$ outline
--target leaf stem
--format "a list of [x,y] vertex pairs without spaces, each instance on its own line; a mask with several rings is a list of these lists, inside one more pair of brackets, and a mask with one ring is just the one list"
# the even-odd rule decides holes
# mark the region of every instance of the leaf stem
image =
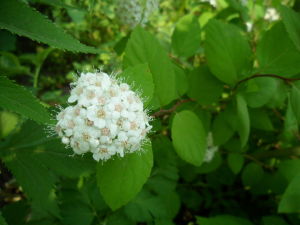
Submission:
[[289,83],[295,81],[299,81],[300,79],[300,78],[288,78],[273,74],[255,74],[251,76],[243,79],[237,82],[235,86],[234,85],[233,90],[236,90],[240,84],[252,79],[262,77],[271,77],[283,80],[284,81],[287,83]]
[[175,111],[178,107],[184,103],[194,101],[193,99],[184,99],[179,101],[169,109],[162,109],[156,112],[151,115],[153,117],[159,117],[163,116],[167,114],[169,114]]

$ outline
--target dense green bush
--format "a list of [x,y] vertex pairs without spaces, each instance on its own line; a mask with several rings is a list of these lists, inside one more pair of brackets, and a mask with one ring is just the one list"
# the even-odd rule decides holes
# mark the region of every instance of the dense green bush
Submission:
[[[0,224],[17,225],[90,225],[103,224],[112,225],[143,224],[168,225],[172,224],[225,225],[300,225],[300,149],[299,145],[300,103],[300,13],[300,2],[296,0],[259,0],[255,1],[233,0],[202,1],[198,0],[160,0],[158,10],[152,10],[148,22],[148,0],[84,0],[0,0],[0,137],[1,205]],[[144,98],[144,106],[151,117],[152,130],[148,135],[149,143],[136,152],[104,161],[95,162],[91,154],[75,155],[71,148],[66,148],[58,137],[51,129],[56,123],[57,105],[66,106],[70,90],[69,85],[76,80],[76,74],[89,71],[94,72],[100,69],[125,81]],[[128,2],[132,4],[127,11],[117,7]]]

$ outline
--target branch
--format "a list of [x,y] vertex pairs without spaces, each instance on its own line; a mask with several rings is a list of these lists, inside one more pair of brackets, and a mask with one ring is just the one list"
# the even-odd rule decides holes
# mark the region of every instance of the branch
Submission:
[[233,90],[236,90],[240,84],[247,81],[255,78],[264,77],[270,77],[280,79],[286,82],[287,83],[289,83],[295,81],[299,81],[300,79],[300,78],[288,78],[273,74],[255,74],[251,76],[241,80],[237,82],[238,83],[234,86]]
[[257,159],[262,160],[270,158],[279,158],[292,157],[290,156],[296,157],[300,157],[300,147],[295,147],[293,148],[284,149],[274,150],[270,151],[272,150],[262,152],[254,153],[255,154],[251,155]]
[[151,115],[153,117],[160,117],[164,115],[169,114],[175,111],[178,107],[184,103],[193,101],[195,100],[189,99],[184,99],[179,101],[169,109],[162,109],[156,112]]

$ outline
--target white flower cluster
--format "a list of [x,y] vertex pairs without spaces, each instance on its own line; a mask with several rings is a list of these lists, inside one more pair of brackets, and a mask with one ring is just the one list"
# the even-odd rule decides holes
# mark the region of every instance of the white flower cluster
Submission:
[[202,0],[202,2],[207,2],[212,6],[216,8],[217,6],[217,0]]
[[266,12],[264,16],[264,19],[271,22],[274,21],[279,20],[280,16],[276,9],[274,8],[267,8]]
[[203,162],[211,162],[214,157],[215,154],[218,150],[218,146],[214,146],[213,141],[213,137],[211,132],[209,132],[207,138],[207,147]]
[[159,0],[118,0],[117,4],[116,13],[117,16],[121,23],[130,27],[133,28],[139,24],[143,26],[144,24],[148,22],[148,20],[152,13],[158,9],[159,4]]
[[106,160],[117,154],[122,157],[128,152],[133,152],[139,150],[144,139],[147,133],[151,128],[149,124],[149,117],[143,109],[143,103],[136,93],[132,91],[127,83],[120,83],[115,79],[102,72],[97,73],[82,73],[76,82],[72,84],[72,88],[71,95],[68,100],[69,103],[76,103],[75,105],[69,106],[61,111],[57,116],[56,131],[61,138],[63,143],[71,146],[76,154],[82,154],[88,152],[92,152],[94,160]]

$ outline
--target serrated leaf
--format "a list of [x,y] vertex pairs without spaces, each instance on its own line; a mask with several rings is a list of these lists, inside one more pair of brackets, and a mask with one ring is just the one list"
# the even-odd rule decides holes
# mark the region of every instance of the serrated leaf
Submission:
[[95,53],[99,53],[99,50],[92,47],[87,46],[81,43],[77,40],[63,31],[63,29],[59,28],[44,16],[23,2],[16,0],[2,0],[0,3],[0,28],[9,30],[10,32],[15,33],[22,36],[25,36],[33,40],[47,44],[54,47],[67,50],[76,52]]
[[190,72],[188,77],[189,83],[188,96],[197,101],[198,103],[203,104],[211,104],[215,102],[217,102],[221,95],[223,90],[223,84],[213,76],[207,67],[200,67]]
[[278,212],[281,213],[299,213],[300,211],[300,191],[299,193],[300,187],[300,175],[298,172],[298,175],[293,178],[293,179],[288,186],[283,195],[278,207]]
[[16,84],[5,77],[0,75],[0,104],[1,108],[2,108],[16,112],[28,118],[40,123],[50,123],[51,117],[47,111],[38,101],[32,94],[23,87]]
[[178,22],[175,27],[175,29],[172,36],[172,47],[176,53],[179,57],[189,57],[196,53],[199,47],[200,49],[201,36],[201,32],[200,25],[196,16],[192,14],[190,14],[182,17]]
[[140,152],[135,152],[130,154],[126,154],[123,158],[120,157],[98,164],[97,173],[97,179],[99,188],[102,195],[105,201],[110,207],[112,210],[116,210],[127,203],[138,194],[142,187],[146,181],[150,174],[153,163],[153,159],[151,145],[150,141],[143,146],[143,150]]
[[299,65],[300,57],[300,51],[299,51],[286,33],[286,30],[283,23],[278,23],[265,33],[262,39],[259,43],[257,47],[257,55],[259,66],[259,73],[273,74],[280,75],[286,77],[290,77],[299,73],[300,69],[300,63]]
[[299,13],[296,12],[290,8],[282,5],[280,8],[280,13],[282,17],[283,22],[286,28],[288,34],[291,39],[299,51],[300,49],[300,17]]
[[54,215],[58,215],[58,209],[55,201],[54,186],[56,179],[55,174],[73,178],[89,174],[94,171],[95,165],[93,160],[86,160],[83,156],[71,157],[71,152],[65,149],[58,139],[47,137],[43,127],[31,121],[27,121],[19,132],[12,136],[6,144],[1,150],[3,161],[12,172],[28,197],[33,200],[33,206],[38,210],[49,212]]
[[175,115],[172,124],[172,138],[174,147],[178,155],[184,160],[196,166],[200,166],[202,164],[206,149],[206,133],[203,127],[202,123],[199,119],[193,112],[185,110]]
[[24,191],[32,201],[35,208],[42,211],[45,211],[56,216],[60,215],[59,214],[59,210],[55,200],[55,196],[54,187],[56,179],[50,171],[35,157],[27,152],[20,151],[8,156],[4,157],[3,160],[6,165],[13,174],[18,182],[22,187]]
[[22,127],[21,131],[13,136],[10,140],[10,144],[8,144],[8,149],[12,148],[14,151],[21,152],[26,152],[34,157],[46,167],[49,168],[58,175],[65,176],[71,178],[75,178],[80,176],[89,174],[95,170],[95,161],[91,158],[87,159],[86,157],[80,156],[72,156],[72,151],[66,149],[59,139],[53,138],[48,137],[47,133],[45,132],[45,128],[31,121],[27,121]]
[[141,93],[141,97],[143,98],[145,106],[147,106],[153,97],[154,87],[152,75],[147,64],[141,64],[130,67],[129,67],[125,70],[118,76],[122,77],[125,81],[126,83],[130,84],[132,89],[136,91],[137,93]]
[[0,30],[0,51],[14,51],[16,48],[16,36],[9,32],[5,30]]
[[168,57],[167,53],[155,38],[155,37],[140,27],[137,27],[132,33],[125,49],[124,64],[125,67],[134,66],[140,64],[148,63],[150,70],[152,74],[155,87],[155,91],[154,95],[159,101],[161,105],[165,105],[169,103],[177,97],[175,76],[173,68],[172,63]]
[[237,126],[237,130],[239,134],[241,140],[241,144],[243,148],[247,143],[249,137],[250,131],[250,121],[249,117],[248,108],[245,100],[242,96],[238,95],[237,96],[236,98],[237,102],[237,121],[238,119]]
[[224,23],[215,19],[211,19],[206,26],[205,47],[205,51],[209,67],[212,73],[220,80],[226,83],[231,85],[248,74],[251,67],[251,50],[249,45],[245,37],[241,33],[239,29],[233,25]]

